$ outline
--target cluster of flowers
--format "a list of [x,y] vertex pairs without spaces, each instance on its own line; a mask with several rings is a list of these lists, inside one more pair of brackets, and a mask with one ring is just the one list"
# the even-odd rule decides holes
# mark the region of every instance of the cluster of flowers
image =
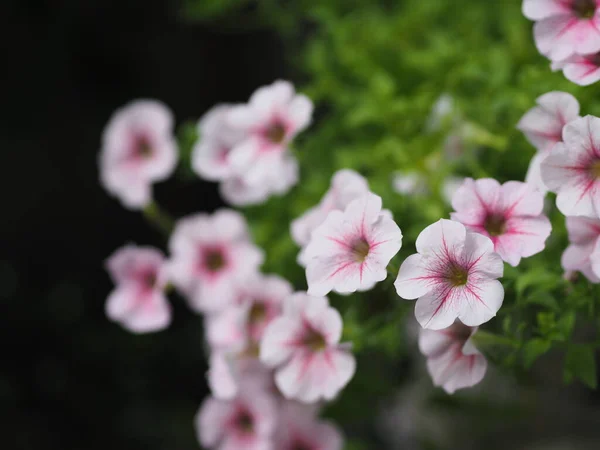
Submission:
[[544,194],[549,190],[557,194],[556,203],[558,209],[567,217],[566,223],[571,245],[563,252],[562,265],[568,276],[575,271],[582,272],[592,283],[600,282],[600,247],[598,243],[600,235],[600,119],[593,116],[580,117],[580,108],[578,102],[572,95],[562,92],[550,92],[536,99],[538,105],[526,113],[517,126],[536,148],[538,153],[532,159],[526,180]]
[[536,22],[534,26],[534,36],[536,45],[541,54],[549,58],[552,62],[552,70],[562,70],[567,79],[580,85],[589,85],[600,80],[600,0],[523,0],[523,13],[527,18]]

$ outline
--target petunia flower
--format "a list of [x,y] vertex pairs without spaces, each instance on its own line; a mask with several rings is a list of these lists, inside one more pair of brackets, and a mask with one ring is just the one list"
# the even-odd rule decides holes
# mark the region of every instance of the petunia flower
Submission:
[[466,226],[468,230],[480,233],[490,238],[494,245],[494,250],[501,256],[503,260],[514,266],[518,265],[522,257],[528,257],[540,252],[545,248],[545,242],[551,231],[551,223],[543,213],[544,199],[543,194],[526,183],[514,181],[507,182],[502,185],[495,180],[490,178],[475,180],[467,178],[462,185],[455,193],[452,200],[452,205],[455,211],[451,215],[452,220],[460,222]]
[[250,241],[245,220],[242,215],[231,210],[222,209],[211,215],[201,213],[181,219],[176,225],[169,242],[169,248],[171,253],[170,270],[172,282],[186,297],[191,307],[198,312],[215,312],[224,309],[235,301],[238,283],[255,272],[265,258],[263,252]]
[[271,321],[281,314],[284,299],[292,294],[292,286],[284,279],[274,275],[266,275],[256,274],[239,283],[237,290],[235,303],[218,313],[206,317],[205,327],[207,334],[207,341],[213,350],[258,357],[258,346],[265,330]]
[[449,327],[458,318],[467,326],[477,326],[490,320],[500,308],[504,295],[502,284],[496,279],[503,275],[503,265],[501,257],[493,251],[494,245],[489,238],[478,233],[470,232],[459,222],[442,219],[423,230],[418,237],[416,243],[417,254],[410,255],[401,266],[395,284],[398,295],[406,299],[418,299],[415,308],[415,316],[423,328],[437,330]]
[[553,71],[562,70],[565,77],[569,80],[581,86],[588,86],[600,80],[600,52],[586,55],[574,55],[562,61],[553,62],[551,66]]
[[562,255],[561,262],[563,268],[568,272],[578,271],[584,274],[589,281],[596,283],[600,283],[600,272],[596,264],[599,256],[597,249],[600,241],[600,220],[582,217],[566,217],[566,224],[570,244],[565,250]]
[[536,45],[539,51],[553,61],[560,61],[574,54],[590,54],[600,51],[600,9],[598,0],[523,0],[523,13],[527,18],[536,22],[534,26],[534,36]]
[[164,255],[159,250],[149,247],[140,247],[129,245],[119,249],[110,256],[106,262],[106,268],[114,282],[117,286],[109,296],[106,303],[106,313],[109,319],[121,324],[125,328],[136,333],[140,333],[156,331],[166,328],[171,320],[171,308],[164,292],[168,281]]
[[173,134],[173,117],[168,108],[160,102],[151,100],[139,100],[129,104],[115,112],[104,130],[102,138],[102,146],[99,157],[100,180],[105,189],[120,200],[124,206],[130,209],[141,209],[152,200],[152,183],[166,179],[173,172],[178,158],[177,147]]
[[233,107],[227,117],[230,126],[244,134],[244,139],[233,148],[229,156],[232,163],[243,177],[245,182],[251,185],[257,184],[268,174],[278,170],[283,160],[288,154],[288,147],[296,135],[310,124],[313,108],[312,102],[304,95],[296,94],[292,84],[285,81],[277,81],[270,85],[259,88],[251,97],[248,104],[240,105]]
[[354,375],[356,362],[346,345],[339,343],[342,331],[342,320],[339,312],[330,306],[327,297],[315,297],[299,292],[285,299],[283,315],[272,321],[265,331],[260,347],[260,359],[266,366],[276,368],[275,382],[279,390],[286,398],[299,400],[306,403],[316,402],[321,399],[332,400]]
[[297,161],[290,156],[286,156],[280,161],[280,165],[264,175],[260,182],[252,184],[247,182],[243,175],[234,175],[221,182],[220,189],[220,193],[224,200],[233,205],[238,206],[243,206],[254,205],[264,203],[267,199],[273,195],[281,196],[288,192],[298,181],[299,177],[299,170]]
[[324,222],[313,231],[311,240],[306,249],[306,274],[308,285],[308,292],[312,295],[324,295],[332,290],[341,293],[369,290],[378,282],[388,277],[386,268],[392,258],[401,248],[402,234],[400,229],[388,212],[382,211],[382,199],[371,192],[352,201],[344,211],[331,211]]
[[273,388],[273,379],[272,372],[257,359],[251,355],[242,353],[230,352],[219,349],[212,352],[209,359],[209,368],[207,372],[207,378],[208,384],[214,397],[228,400],[237,396],[243,383],[248,382],[250,379],[255,384],[262,386],[265,390],[269,390]]
[[343,437],[339,429],[330,422],[318,420],[316,408],[312,405],[301,404],[293,401],[286,401],[282,406],[279,414],[280,420],[274,440],[276,450],[342,450],[343,446]]
[[277,404],[271,393],[265,390],[260,384],[256,384],[253,379],[244,379],[241,389],[236,397],[230,400],[221,400],[211,397],[207,398],[200,407],[195,419],[195,426],[198,439],[201,445],[205,448],[213,450],[276,450],[272,445],[272,436],[275,431],[277,422]]
[[566,216],[573,216],[600,217],[600,119],[589,115],[567,124],[563,130],[563,143],[556,144],[541,163],[541,175],[544,183],[550,191],[557,193],[556,203],[559,210]]
[[459,322],[456,322],[448,328],[437,330],[421,329],[419,335],[419,349],[427,358],[427,368],[435,386],[440,386],[450,395],[459,389],[474,386],[482,380],[487,370],[487,362],[485,358],[476,348],[473,344],[471,338],[476,333],[477,328],[467,326]]
[[306,258],[304,250],[306,246],[309,242],[313,231],[324,222],[329,212],[336,210],[344,210],[351,201],[369,192],[368,182],[361,175],[354,171],[349,169],[341,169],[334,174],[331,181],[330,187],[317,206],[310,209],[291,223],[291,234],[296,244],[303,248],[298,259],[300,264],[306,266]]
[[199,120],[197,128],[200,137],[194,146],[192,156],[192,167],[199,176],[207,180],[214,181],[222,181],[235,175],[232,165],[230,161],[229,154],[234,146],[238,144],[243,139],[244,135],[239,131],[230,126],[226,118],[233,105],[225,104],[221,104],[214,107],[210,110]]

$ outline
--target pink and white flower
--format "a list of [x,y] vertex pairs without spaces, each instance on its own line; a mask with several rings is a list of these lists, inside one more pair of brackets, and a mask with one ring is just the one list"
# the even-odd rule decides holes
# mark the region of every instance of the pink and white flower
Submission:
[[437,330],[449,327],[458,318],[467,326],[477,326],[493,318],[502,304],[504,293],[502,285],[497,279],[503,275],[503,263],[501,257],[493,251],[494,245],[488,237],[469,231],[459,222],[442,219],[423,230],[416,240],[417,253],[408,257],[401,266],[395,285],[398,295],[406,299],[418,299],[415,308],[415,316],[423,328]]
[[207,380],[213,396],[219,399],[231,399],[238,395],[241,386],[246,382],[251,380],[254,384],[262,386],[266,390],[274,389],[272,372],[252,355],[248,354],[216,350],[211,353],[209,360],[209,368],[207,372]]
[[476,348],[473,344],[471,338],[476,333],[477,328],[467,326],[458,321],[446,329],[438,330],[421,329],[419,336],[419,349],[427,358],[427,368],[435,386],[441,386],[447,393],[452,394],[458,389],[474,386],[482,380],[487,370],[487,362],[485,358]]
[[589,281],[596,283],[600,283],[600,270],[594,266],[597,262],[598,253],[597,251],[600,241],[600,220],[596,219],[581,217],[566,217],[566,225],[570,244],[562,254],[561,262],[564,269],[569,272],[578,271],[584,274]]
[[164,291],[168,281],[164,255],[159,250],[149,247],[140,247],[129,245],[118,250],[110,256],[106,262],[106,268],[117,286],[109,296],[106,303],[106,313],[108,317],[132,332],[139,333],[156,331],[166,328],[171,320],[171,309]]
[[267,199],[273,195],[284,195],[299,181],[299,170],[297,161],[290,156],[286,156],[281,161],[279,167],[265,174],[259,183],[251,184],[246,182],[243,175],[234,175],[224,180],[220,186],[220,193],[224,200],[233,205],[238,206],[243,206],[254,205],[264,203]]
[[543,181],[550,191],[557,193],[556,203],[559,210],[566,216],[574,216],[599,217],[600,211],[600,119],[589,115],[567,124],[563,130],[563,143],[556,144],[541,163],[541,173]]
[[291,401],[287,401],[282,406],[280,412],[280,422],[278,426],[278,430],[275,435],[275,448],[278,450],[342,450],[344,438],[338,428],[328,421],[318,421],[316,408],[312,405],[301,404]]
[[198,312],[214,312],[225,309],[236,300],[238,284],[256,271],[263,261],[264,253],[250,241],[244,217],[235,211],[223,209],[211,215],[201,213],[181,219],[177,224],[169,242],[169,246],[171,254],[170,271],[172,282],[187,297],[191,307]]
[[565,77],[569,80],[581,86],[588,86],[600,80],[600,52],[587,55],[573,55],[565,60],[557,62],[553,62],[551,66],[553,71],[562,70]]
[[526,112],[517,125],[518,129],[523,132],[528,140],[538,151],[543,152],[551,150],[555,144],[562,141],[562,131],[564,126],[568,123],[579,118],[580,108],[577,99],[567,92],[553,91],[538,97],[536,101],[537,105]]
[[260,360],[267,366],[276,368],[275,382],[279,390],[286,398],[299,400],[306,403],[315,402],[320,399],[332,400],[354,375],[356,362],[347,345],[339,343],[342,331],[342,320],[339,312],[330,306],[327,297],[315,297],[299,292],[285,299],[283,315],[272,321],[265,331],[260,348]]
[[166,179],[173,171],[178,160],[177,147],[173,134],[173,116],[167,107],[158,101],[148,100],[139,100],[129,104],[115,112],[103,132],[101,152],[99,156],[100,178],[103,187],[122,202],[124,206],[130,209],[141,209],[152,200],[152,183]]
[[214,107],[205,114],[200,120],[197,127],[198,131],[200,137],[194,147],[192,157],[192,167],[199,176],[207,180],[214,181],[219,181],[227,179],[235,175],[229,156],[231,149],[243,139],[243,134],[229,125],[227,118],[229,112],[233,106],[228,104],[221,104]]
[[277,423],[277,403],[270,393],[251,379],[245,379],[237,396],[231,400],[221,400],[211,397],[204,401],[196,416],[195,423],[196,432],[201,445],[207,449],[224,450],[276,450],[272,444],[272,439]]
[[[312,208],[307,211],[300,217],[294,220],[291,225],[291,235],[298,246],[305,248],[309,242],[313,231],[324,222],[329,212],[336,210],[344,210],[351,201],[369,192],[368,182],[361,175],[354,171],[349,169],[341,169],[336,172],[332,178],[330,187],[317,206]],[[299,263],[304,266],[306,263],[306,258],[303,250],[299,257]]]
[[277,81],[270,85],[259,88],[251,97],[248,104],[233,107],[228,114],[228,119],[230,126],[244,134],[244,138],[231,150],[230,159],[248,185],[254,185],[261,182],[263,178],[271,172],[277,172],[283,160],[288,154],[288,146],[297,134],[306,128],[310,124],[313,108],[312,102],[304,95],[296,94],[292,84],[285,81]]
[[537,48],[544,55],[554,61],[562,60],[574,54],[588,54],[600,51],[600,8],[598,0],[523,0],[523,13],[527,18],[536,22],[534,26],[534,36]]
[[329,213],[325,221],[313,231],[311,240],[306,249],[306,274],[308,285],[308,292],[312,295],[324,295],[332,290],[341,293],[369,290],[378,282],[388,277],[386,268],[392,258],[401,249],[402,237],[401,230],[388,213],[382,210],[382,199],[371,192],[352,201],[343,212],[336,210]]
[[475,180],[467,178],[455,194],[452,201],[452,205],[455,210],[451,215],[452,220],[460,222],[471,231],[483,234],[491,239],[494,245],[494,250],[501,256],[503,260],[514,266],[518,265],[522,257],[528,257],[540,252],[545,248],[545,242],[551,231],[551,223],[543,213],[544,195],[527,183],[512,181],[507,182],[502,185],[495,180],[490,178]]
[[239,284],[236,302],[220,313],[206,317],[207,340],[213,350],[242,353],[258,356],[258,346],[266,327],[282,312],[284,299],[291,295],[293,291],[289,282],[279,276],[255,274]]

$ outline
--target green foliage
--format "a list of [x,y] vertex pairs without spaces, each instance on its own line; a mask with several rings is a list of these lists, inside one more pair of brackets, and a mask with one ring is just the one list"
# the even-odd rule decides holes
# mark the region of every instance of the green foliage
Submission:
[[[295,152],[301,164],[302,180],[286,198],[246,210],[258,243],[269,249],[267,268],[290,278],[298,288],[304,288],[303,271],[294,263],[298,250],[289,237],[289,222],[317,203],[327,189],[332,173],[341,168],[353,168],[368,178],[372,190],[383,198],[385,207],[392,211],[404,234],[403,247],[394,265],[415,251],[414,242],[421,229],[451,211],[440,192],[447,175],[496,178],[500,181],[523,180],[530,160],[536,151],[514,126],[539,95],[555,90],[570,92],[580,100],[583,114],[600,114],[600,83],[583,88],[567,81],[560,72],[554,73],[533,44],[532,25],[521,13],[521,0],[490,1],[472,0],[413,0],[395,1],[373,0],[301,0],[293,2],[268,0],[256,2],[237,1],[237,6],[250,3],[252,21],[280,30],[290,50],[289,60],[307,82],[299,88],[313,99],[318,108],[314,125],[295,141]],[[574,328],[581,321],[597,323],[598,288],[581,278],[574,282],[564,280],[559,258],[568,243],[563,216],[554,208],[552,195],[547,206],[554,230],[543,253],[524,260],[517,268],[506,266],[503,284],[507,295],[496,319],[483,326],[476,343],[495,362],[506,368],[527,369],[541,356],[552,351],[565,352],[565,380],[578,379],[591,387],[597,386],[593,344],[572,344]],[[395,355],[398,360],[406,354],[399,333],[405,314],[412,314],[412,304],[397,298],[389,278],[376,291],[345,297],[331,296],[345,318],[344,337],[352,341],[357,353],[376,351]],[[417,171],[425,177],[430,192],[410,197],[392,192],[391,181],[394,171]],[[432,107],[442,94],[449,94],[455,102],[451,120],[444,118],[436,130],[428,127]],[[449,133],[455,136],[459,145],[457,154],[450,154],[446,145]],[[206,2],[202,0],[188,0],[188,11]],[[234,2],[223,2],[223,11]]]

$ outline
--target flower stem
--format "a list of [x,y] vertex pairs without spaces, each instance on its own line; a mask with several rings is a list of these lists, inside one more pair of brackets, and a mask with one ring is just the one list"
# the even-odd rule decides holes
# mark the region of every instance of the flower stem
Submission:
[[171,233],[174,227],[174,221],[172,217],[159,206],[156,202],[152,201],[143,209],[143,214],[146,220],[159,231],[168,237]]

